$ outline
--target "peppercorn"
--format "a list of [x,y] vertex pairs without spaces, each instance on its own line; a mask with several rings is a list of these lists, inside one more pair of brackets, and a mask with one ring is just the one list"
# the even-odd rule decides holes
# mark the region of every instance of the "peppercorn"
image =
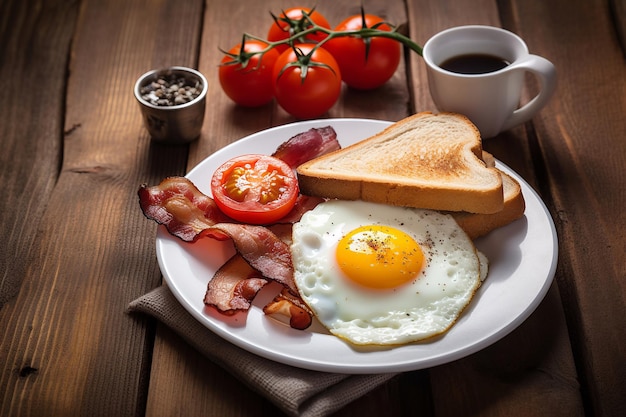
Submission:
[[202,83],[198,80],[190,80],[175,74],[161,76],[156,80],[140,88],[141,98],[151,104],[158,106],[173,106],[185,104],[193,100],[199,96],[203,88]]

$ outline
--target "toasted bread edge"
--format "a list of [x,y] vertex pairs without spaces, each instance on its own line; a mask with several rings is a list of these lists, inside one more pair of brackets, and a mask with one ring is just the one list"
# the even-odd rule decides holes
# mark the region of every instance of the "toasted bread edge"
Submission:
[[385,180],[378,181],[370,178],[367,181],[357,177],[343,177],[329,170],[320,170],[314,167],[322,160],[329,161],[337,156],[365,147],[370,143],[385,135],[391,130],[400,128],[408,123],[410,119],[435,115],[431,112],[420,112],[397,122],[371,137],[307,162],[297,168],[300,189],[303,194],[327,198],[334,198],[348,200],[361,200],[392,205],[441,210],[489,214],[500,212],[504,208],[502,183],[499,171],[484,163],[479,131],[465,116],[452,113],[438,113],[442,115],[453,115],[462,119],[475,130],[479,142],[468,143],[464,149],[466,153],[465,160],[468,164],[477,165],[478,169],[490,171],[496,180],[497,185],[489,189],[472,189],[446,188],[436,184],[429,185],[393,183]]

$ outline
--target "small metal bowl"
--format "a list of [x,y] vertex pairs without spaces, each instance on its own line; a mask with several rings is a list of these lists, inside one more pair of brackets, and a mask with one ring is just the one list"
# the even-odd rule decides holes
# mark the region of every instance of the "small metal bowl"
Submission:
[[139,104],[145,127],[154,141],[169,144],[186,144],[198,138],[202,128],[206,106],[207,80],[199,71],[186,67],[175,66],[151,71],[140,76],[134,87],[134,94]]

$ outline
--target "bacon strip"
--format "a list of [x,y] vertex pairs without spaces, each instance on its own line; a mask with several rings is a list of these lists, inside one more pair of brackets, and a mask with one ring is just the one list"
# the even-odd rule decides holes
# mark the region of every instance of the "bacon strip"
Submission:
[[[222,213],[211,198],[205,195],[188,179],[184,177],[168,177],[156,186],[149,187],[144,184],[138,190],[140,205],[144,214],[148,218],[166,226],[170,234],[174,235],[187,242],[192,242],[196,240],[204,233],[210,232],[211,237],[222,241],[229,237],[209,230],[216,223],[237,222]],[[304,213],[312,209],[324,199],[300,195],[293,209],[286,216],[279,220],[279,223],[293,223],[298,221]]]
[[[252,301],[260,289],[268,283],[267,279],[263,278],[253,265],[262,269],[267,273],[271,273],[273,279],[284,285],[283,290],[262,310],[269,315],[282,315],[288,317],[292,328],[299,329],[307,329],[312,322],[313,314],[300,297],[293,281],[293,269],[290,258],[291,255],[288,246],[291,240],[291,224],[279,224],[271,226],[271,230],[258,226],[253,226],[238,224],[218,224],[208,231],[209,235],[215,229],[222,233],[228,234],[233,240],[238,253],[233,256],[218,270],[213,278],[209,281],[204,300],[205,305],[216,307],[219,312],[227,315],[231,315],[238,311],[249,310]],[[280,271],[275,268],[289,256],[289,262],[283,265],[290,272]],[[264,229],[268,233],[261,242],[257,241],[259,228]],[[267,258],[270,262],[265,262],[262,258]],[[285,277],[283,273],[287,273],[289,277]],[[266,267],[270,266],[270,272]],[[285,246],[278,243],[283,242]]]
[[234,314],[238,311],[244,311],[249,309],[253,300],[260,289],[268,283],[266,279],[259,277],[259,273],[253,268],[239,254],[235,254],[217,271],[213,278],[209,281],[204,299],[204,303],[209,306],[215,307],[220,313],[228,315]]
[[279,146],[272,156],[279,158],[295,169],[299,165],[309,160],[335,150],[340,149],[340,147],[335,130],[330,126],[319,128],[312,128],[307,131],[297,134]]
[[183,177],[168,177],[157,186],[148,187],[144,184],[140,186],[138,193],[141,209],[146,217],[166,226],[169,233],[180,238],[185,241],[190,242],[195,241],[203,231],[215,224],[231,220],[218,209],[213,199],[205,195],[189,180]]
[[280,223],[268,226],[269,230],[278,238],[286,244],[291,246],[292,240],[292,234],[293,224],[289,223]]
[[238,253],[255,269],[261,273],[263,277],[271,279],[290,289],[294,294],[298,293],[293,276],[294,270],[289,245],[283,241],[279,237],[266,227],[246,224],[220,223],[213,226],[205,231],[210,237],[216,232],[220,235],[228,235],[232,240]]
[[[275,225],[271,226],[272,230],[266,227],[240,224],[224,215],[217,207],[213,199],[205,195],[186,177],[168,177],[156,186],[141,185],[138,192],[141,209],[146,217],[166,226],[169,233],[187,242],[196,241],[202,234],[220,240],[232,239],[238,253],[222,266],[208,284],[204,300],[205,304],[214,307],[224,314],[233,314],[237,311],[249,309],[252,301],[260,289],[273,279],[283,285],[283,291],[263,309],[267,314],[283,314],[290,318],[291,327],[305,330],[311,323],[313,314],[300,298],[295,284],[289,242],[291,238],[291,223],[298,221],[303,213],[315,207],[322,199],[300,195],[292,212]],[[340,148],[334,129],[329,126],[321,128],[314,128],[296,135],[279,146],[273,156],[280,158],[294,169],[304,162]]]
[[313,316],[312,312],[299,296],[294,295],[284,288],[272,301],[265,306],[263,310],[265,314],[270,315],[278,314],[288,317],[290,326],[295,329],[303,330],[307,328],[312,324]]

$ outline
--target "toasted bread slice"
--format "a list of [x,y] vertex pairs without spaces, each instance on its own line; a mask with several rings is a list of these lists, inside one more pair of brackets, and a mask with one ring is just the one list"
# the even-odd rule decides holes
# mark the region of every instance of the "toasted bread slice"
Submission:
[[466,117],[458,114],[422,112],[406,118],[390,126],[378,134],[352,145],[304,163],[297,168],[301,193],[309,195],[350,200],[362,200],[393,205],[451,211],[463,211],[475,213],[495,213],[503,210],[503,190],[500,172],[494,168],[487,167],[482,160],[482,146],[479,131]]
[[491,214],[481,214],[462,212],[450,212],[460,226],[468,235],[472,240],[485,235],[496,229],[504,226],[520,218],[524,215],[525,207],[525,201],[519,184],[515,179],[503,172],[501,172],[503,182],[504,198],[504,207],[501,211]]

